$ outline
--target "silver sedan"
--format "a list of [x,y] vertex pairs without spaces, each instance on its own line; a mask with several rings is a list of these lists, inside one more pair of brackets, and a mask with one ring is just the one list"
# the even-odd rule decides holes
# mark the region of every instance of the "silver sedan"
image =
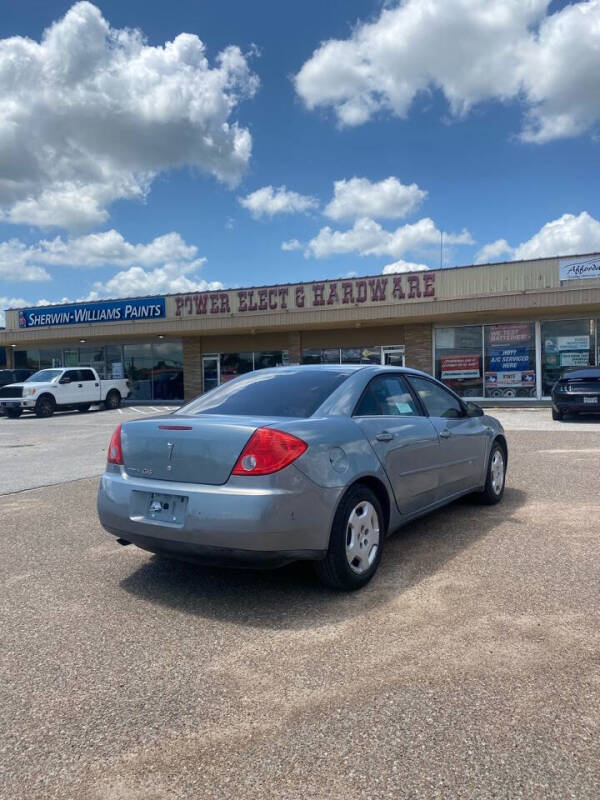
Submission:
[[473,403],[466,403],[436,379],[416,370],[389,367],[324,365],[266,369],[243,375],[197,398],[172,414],[122,423],[115,431],[109,445],[107,466],[97,494],[100,523],[123,544],[133,543],[148,551],[207,563],[276,566],[300,559],[313,560],[321,580],[342,591],[360,588],[372,578],[381,560],[386,536],[407,522],[471,492],[486,504],[498,503],[503,497],[508,448],[501,424]]

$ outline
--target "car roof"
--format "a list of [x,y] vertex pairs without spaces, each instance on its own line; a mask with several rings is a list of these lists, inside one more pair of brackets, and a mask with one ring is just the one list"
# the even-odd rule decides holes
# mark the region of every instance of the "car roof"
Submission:
[[587,378],[591,377],[600,378],[600,367],[589,367],[585,368],[571,368],[567,370],[563,373],[563,377],[568,378]]
[[315,370],[326,371],[357,372],[361,370],[367,370],[375,373],[379,372],[383,373],[388,372],[419,375],[422,376],[433,377],[422,371],[407,367],[400,367],[387,365],[367,364],[313,364],[291,365],[284,367],[270,367],[260,371],[268,370],[279,373],[292,372],[299,370]]

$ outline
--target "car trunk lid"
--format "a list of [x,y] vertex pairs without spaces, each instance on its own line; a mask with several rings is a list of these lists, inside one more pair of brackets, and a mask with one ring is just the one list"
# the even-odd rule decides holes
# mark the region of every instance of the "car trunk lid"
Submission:
[[273,424],[274,419],[209,415],[195,416],[173,415],[123,423],[121,437],[124,465],[127,473],[134,477],[143,477],[161,480],[214,485],[220,485],[226,482],[242,450],[254,431],[259,427]]

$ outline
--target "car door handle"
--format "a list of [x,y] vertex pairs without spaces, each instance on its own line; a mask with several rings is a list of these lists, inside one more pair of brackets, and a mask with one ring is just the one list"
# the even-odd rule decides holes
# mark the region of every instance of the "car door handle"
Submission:
[[447,429],[445,429],[440,432],[440,438],[442,438],[447,439],[451,437],[451,431]]
[[376,435],[376,439],[379,441],[390,441],[394,438],[394,434],[390,432],[386,431],[382,431]]

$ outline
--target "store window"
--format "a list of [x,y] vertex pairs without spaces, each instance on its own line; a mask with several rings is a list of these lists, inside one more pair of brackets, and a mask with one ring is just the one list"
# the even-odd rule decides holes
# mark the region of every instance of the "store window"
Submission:
[[234,378],[253,370],[253,354],[251,351],[239,353],[221,354],[220,359],[220,383],[224,383]]
[[489,324],[485,326],[485,376],[484,397],[495,398],[536,397],[535,351],[535,323],[518,323]]
[[375,345],[343,348],[318,349],[306,348],[302,350],[302,364],[389,364],[395,366],[404,366],[404,346],[400,345],[390,346],[376,346]]
[[483,332],[481,324],[476,326],[444,327],[435,330],[435,376],[461,396],[466,397],[483,397],[483,376],[482,372],[483,356]]
[[590,319],[570,319],[572,320],[549,321],[541,323],[542,356],[542,394],[546,396],[550,395],[552,387],[564,370],[570,367],[587,366],[594,364],[595,350],[595,334],[594,321]]

